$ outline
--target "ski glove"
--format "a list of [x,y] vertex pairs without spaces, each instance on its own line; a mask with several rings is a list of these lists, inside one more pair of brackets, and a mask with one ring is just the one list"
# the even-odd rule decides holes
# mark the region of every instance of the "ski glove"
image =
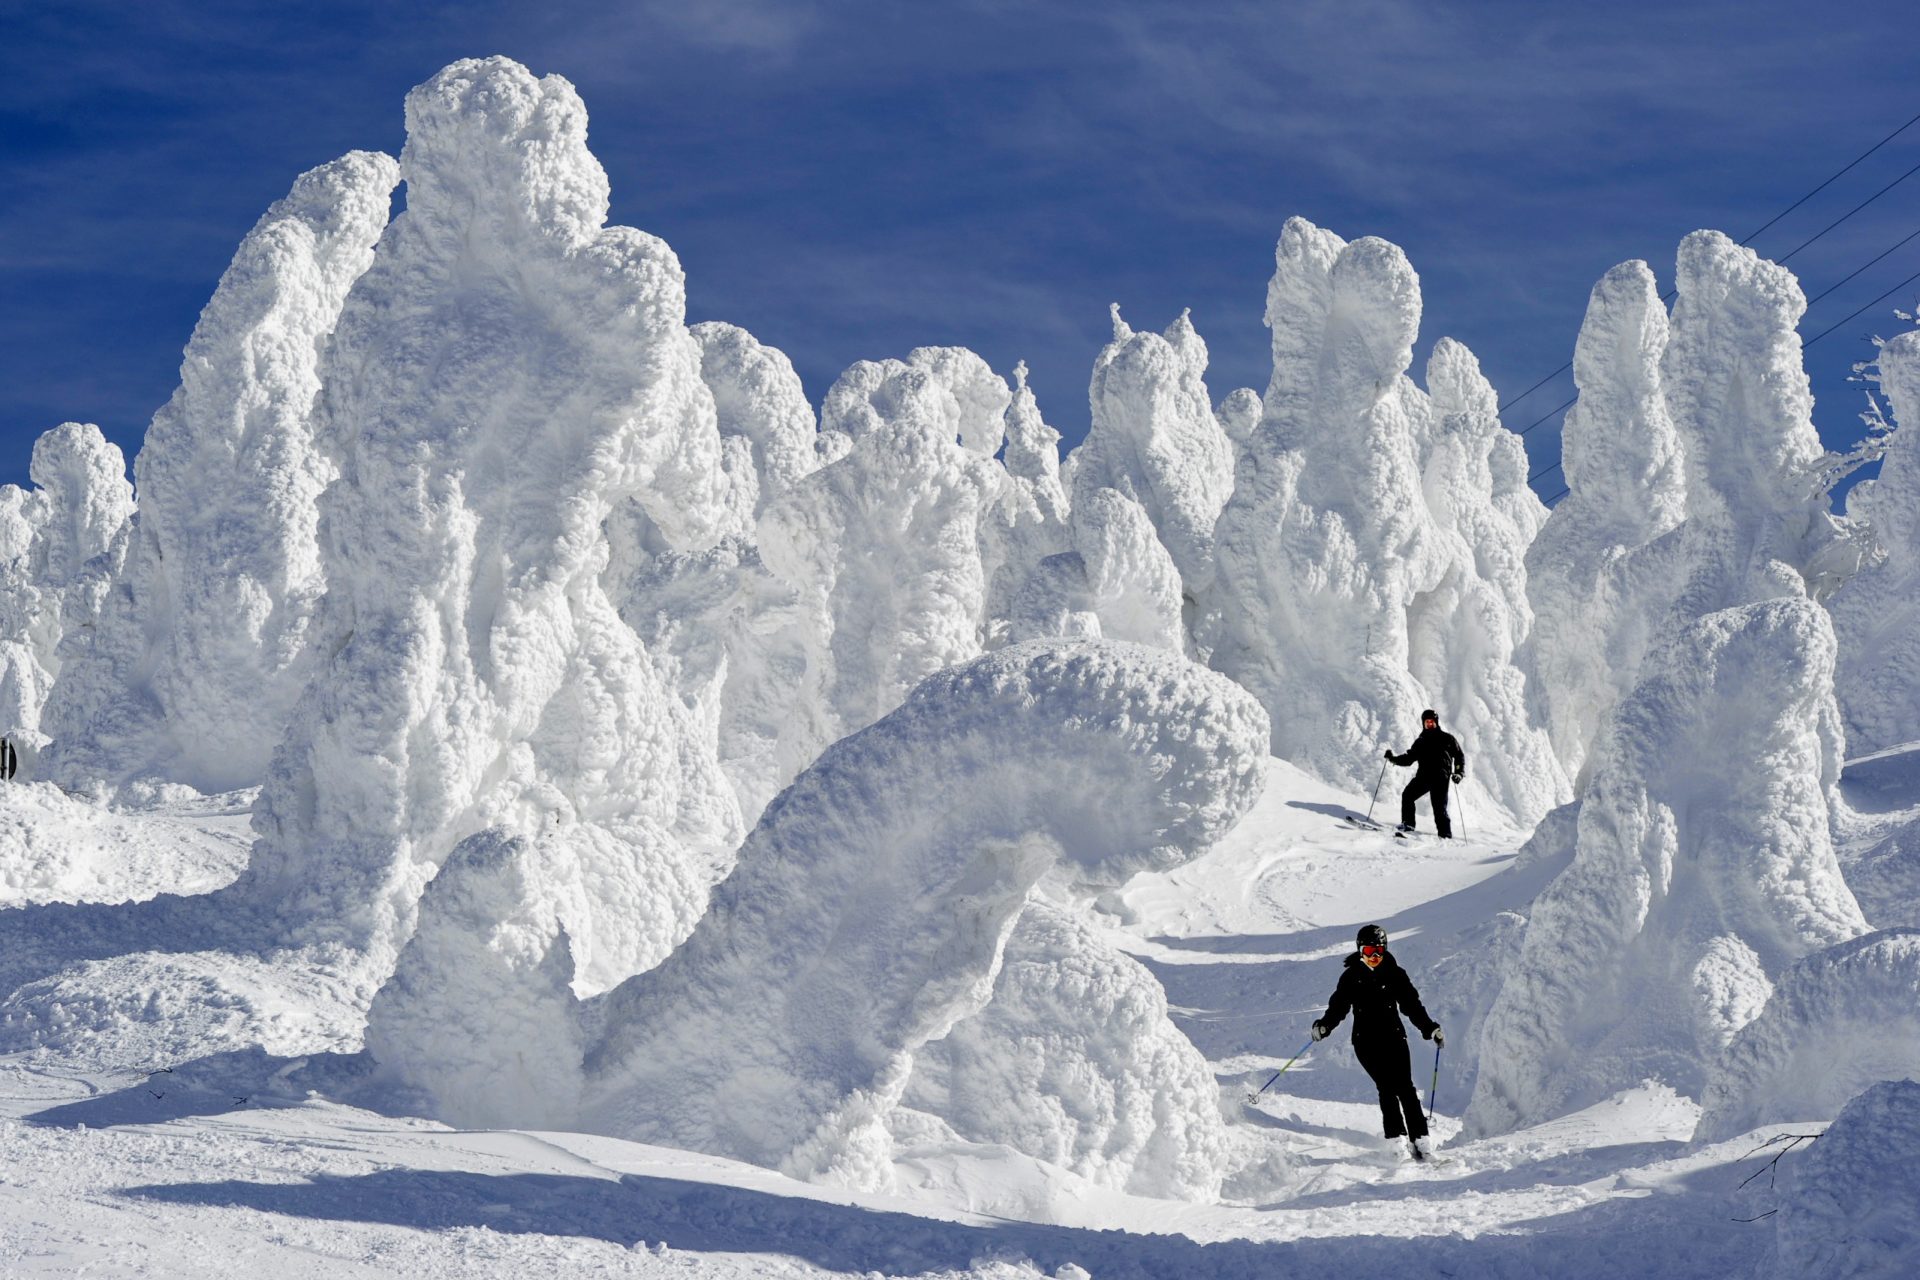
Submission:
[[1444,1047],[1444,1034],[1440,1027],[1436,1025],[1429,1038],[1435,1043],[1437,1047]]
[[1455,771],[1451,776],[1452,783],[1459,784],[1463,778],[1463,772],[1459,771]]
[[1320,1023],[1316,1021],[1312,1024],[1311,1031],[1311,1039],[1316,1042],[1325,1038],[1328,1034],[1328,1030]]
[[1388,760],[1392,759],[1394,753],[1389,748],[1383,751],[1383,758]]

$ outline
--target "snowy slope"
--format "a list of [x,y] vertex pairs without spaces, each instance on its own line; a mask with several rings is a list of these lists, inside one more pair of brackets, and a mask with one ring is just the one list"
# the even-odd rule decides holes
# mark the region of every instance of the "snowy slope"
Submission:
[[[1514,869],[1515,832],[1478,830],[1456,845],[1398,842],[1343,826],[1334,815],[1366,804],[1272,761],[1262,801],[1210,856],[1145,878],[1109,897],[1101,931],[1129,948],[1165,983],[1177,1023],[1206,1056],[1221,1087],[1236,1168],[1218,1205],[1183,1204],[1100,1189],[1057,1167],[933,1127],[897,1135],[894,1193],[813,1187],[721,1158],[581,1134],[451,1129],[395,1110],[404,1099],[369,1079],[363,1058],[184,1053],[136,1071],[85,1072],[44,1051],[0,1061],[0,1257],[6,1275],[199,1276],[515,1276],[533,1274],[811,1277],[825,1275],[1247,1277],[1365,1271],[1413,1276],[1747,1275],[1771,1257],[1774,1219],[1734,1224],[1785,1203],[1764,1179],[1738,1188],[1774,1151],[1747,1158],[1775,1128],[1698,1149],[1685,1145],[1698,1108],[1660,1088],[1631,1089],[1589,1110],[1485,1142],[1444,1147],[1452,1163],[1413,1169],[1379,1143],[1370,1090],[1337,1039],[1313,1051],[1248,1110],[1241,1100],[1292,1053],[1327,994],[1356,922],[1380,919],[1451,1037],[1440,1080],[1438,1132],[1456,1130],[1472,994],[1439,978],[1447,953],[1503,909],[1525,901],[1553,868]],[[139,821],[207,822],[176,806]]]

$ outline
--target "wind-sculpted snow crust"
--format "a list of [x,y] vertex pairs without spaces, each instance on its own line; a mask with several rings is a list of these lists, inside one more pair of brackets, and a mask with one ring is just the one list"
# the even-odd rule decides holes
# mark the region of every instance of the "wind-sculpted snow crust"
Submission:
[[999,1143],[1132,1193],[1163,1198],[1212,1200],[1219,1196],[1229,1145],[1212,1068],[1170,1020],[1165,992],[1145,966],[1114,949],[1068,909],[1037,897],[1022,912],[1008,940],[989,1004],[918,1054],[905,1105],[939,1116],[967,1139]]
[[1836,1116],[1854,1095],[1879,1081],[1920,1079],[1920,929],[1892,929],[1863,936],[1805,957],[1782,976],[1764,1010],[1738,1034],[1715,1065],[1703,1098],[1705,1108],[1695,1135],[1699,1141],[1722,1141],[1769,1123],[1827,1120]]
[[[369,1034],[387,1068],[457,1110],[459,1082],[538,1039],[542,1098],[561,1097],[583,1080],[581,1123],[596,1131],[732,1156],[803,1175],[881,1186],[891,1177],[886,1119],[903,1095],[917,1050],[987,1003],[1007,936],[1042,874],[1109,885],[1139,871],[1176,866],[1206,850],[1256,799],[1263,775],[1266,716],[1243,690],[1174,654],[1109,642],[1017,645],[931,677],[883,721],[834,745],[768,808],[693,935],[663,963],[578,1011],[590,1047],[581,1066],[562,1062],[546,1009],[570,999],[561,988],[562,921],[538,902],[537,842],[487,843],[463,854],[444,896],[438,881],[424,898],[422,927],[378,1003]],[[1129,1163],[1143,1185],[1218,1185],[1206,1167],[1206,1115],[1155,1118],[1154,1133],[1089,1137]],[[448,1060],[444,1027],[501,1031]],[[1155,1075],[1175,1086],[1168,1099],[1198,1099],[1174,1063]],[[1138,1077],[1112,1083],[1137,1123]],[[506,1102],[486,1116],[503,1124],[518,1113]]]
[[300,694],[324,660],[317,615],[327,586],[317,535],[320,493],[336,472],[315,441],[314,407],[322,386],[322,360],[350,288],[371,263],[400,171],[391,156],[356,152],[303,174],[286,197],[269,207],[242,242],[196,326],[183,358],[180,387],[153,419],[135,464],[140,508],[130,550],[96,643],[61,682],[50,715],[56,773],[67,785],[155,777],[212,792],[259,784]]
[[1827,802],[1839,769],[1839,732],[1831,692],[1834,641],[1824,609],[1802,597],[1719,611],[1685,629],[1648,659],[1641,680],[1611,719],[1579,817],[1575,861],[1536,899],[1519,957],[1489,1015],[1467,1127],[1483,1135],[1546,1118],[1652,1076],[1698,1097],[1709,1065],[1766,1003],[1774,980],[1800,956],[1864,933],[1866,924],[1838,869],[1827,825]]

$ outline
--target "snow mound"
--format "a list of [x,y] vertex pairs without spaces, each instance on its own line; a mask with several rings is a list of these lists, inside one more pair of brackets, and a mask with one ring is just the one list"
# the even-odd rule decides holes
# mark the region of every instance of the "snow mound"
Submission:
[[1705,1109],[1695,1137],[1705,1141],[1722,1141],[1766,1124],[1830,1119],[1861,1089],[1877,1081],[1920,1078],[1920,929],[1894,929],[1870,934],[1807,956],[1782,976],[1764,1010],[1737,1036],[1715,1066],[1704,1096]]
[[103,903],[145,900],[161,893],[186,894],[207,892],[230,881],[244,868],[249,846],[244,793],[227,809],[190,814],[120,813],[63,793],[50,783],[16,783],[0,786],[0,908],[52,902]]
[[1912,1210],[1920,1201],[1920,1168],[1913,1156],[1920,1148],[1920,1083],[1904,1080],[1881,1082],[1852,1099],[1804,1156],[1797,1156],[1777,1225],[1777,1253],[1772,1274],[1782,1280],[1819,1276],[1826,1280],[1871,1280],[1920,1274],[1920,1221]]
[[1651,1077],[1698,1097],[1709,1065],[1766,1003],[1775,978],[1806,953],[1858,936],[1867,926],[1839,871],[1827,824],[1827,801],[1839,774],[1838,731],[1831,693],[1834,641],[1824,608],[1804,598],[1789,598],[1717,612],[1687,627],[1647,659],[1641,680],[1611,718],[1579,816],[1574,861],[1535,901],[1520,953],[1488,1018],[1467,1129],[1483,1135],[1550,1117]]
[[179,388],[151,422],[135,466],[140,507],[130,550],[97,642],[60,682],[49,716],[54,771],[68,785],[154,776],[214,793],[260,783],[298,697],[322,661],[318,612],[327,584],[318,546],[318,495],[336,473],[315,442],[313,414],[325,351],[350,287],[370,265],[400,173],[392,157],[356,152],[303,174],[247,234],[200,317],[184,354]]
[[891,1177],[885,1119],[900,1100],[919,1048],[986,1004],[1006,938],[1037,880],[1052,868],[1063,882],[1115,883],[1138,871],[1179,865],[1203,852],[1254,802],[1264,776],[1266,716],[1241,689],[1173,654],[1109,642],[1017,645],[929,678],[890,717],[832,747],[768,808],[693,936],[665,962],[590,1007],[605,1034],[587,1056],[586,1126],[598,1131],[733,1156],[801,1175],[877,1185]]
[[579,982],[597,990],[657,961],[691,929],[742,828],[710,735],[666,684],[603,585],[609,517],[631,503],[664,550],[700,550],[723,533],[732,490],[699,346],[685,327],[684,276],[666,244],[635,229],[604,226],[608,182],[586,145],[586,112],[570,83],[497,58],[455,63],[409,94],[402,170],[409,198],[351,292],[324,356],[317,433],[340,473],[320,498],[321,558],[328,589],[328,664],[297,706],[258,805],[260,841],[243,887],[283,919],[286,942],[341,947],[364,956],[370,998],[412,930],[418,894],[460,838],[485,829],[537,838],[561,878],[544,885],[574,938]]
[[[987,581],[986,605],[991,640],[1008,641],[1063,634],[1052,630],[1023,631],[1024,622],[1015,622],[1022,601],[1047,558],[1069,552],[1072,542],[1067,492],[1062,480],[1058,449],[1059,433],[1045,422],[1028,383],[1024,361],[1014,369],[1015,388],[1005,413],[1004,480],[982,529],[982,562]],[[1044,572],[1049,581],[1035,588],[1046,595],[1058,594],[1052,583],[1058,567]]]
[[1885,343],[1878,357],[1879,382],[1900,427],[1890,437],[1878,477],[1861,482],[1848,494],[1847,515],[1867,522],[1883,559],[1864,569],[1836,595],[1831,606],[1841,646],[1837,688],[1851,751],[1859,755],[1909,741],[1920,723],[1920,444],[1920,332],[1907,332]]
[[1169,1020],[1166,994],[1145,966],[1115,950],[1067,909],[1038,897],[1029,903],[1009,937],[989,1004],[917,1054],[905,1105],[940,1116],[961,1136],[979,1142],[997,1142],[1081,1174],[1093,1182],[1159,1198],[1214,1200],[1220,1195],[1228,1144],[1213,1073],[1206,1060]]
[[35,443],[30,466],[33,490],[0,485],[0,737],[10,738],[21,754],[21,778],[38,773],[38,750],[47,740],[41,721],[58,679],[68,665],[90,650],[111,581],[125,552],[127,524],[135,507],[122,453],[93,424],[65,423],[43,434]]
[[1531,686],[1560,762],[1582,791],[1591,769],[1591,753],[1605,716],[1627,691],[1679,586],[1672,539],[1661,541],[1685,515],[1685,480],[1680,439],[1667,408],[1660,370],[1670,327],[1652,271],[1644,262],[1633,261],[1614,267],[1594,286],[1575,350],[1574,375],[1579,394],[1562,428],[1562,470],[1568,491],[1526,551],[1527,587],[1535,618],[1530,649]]

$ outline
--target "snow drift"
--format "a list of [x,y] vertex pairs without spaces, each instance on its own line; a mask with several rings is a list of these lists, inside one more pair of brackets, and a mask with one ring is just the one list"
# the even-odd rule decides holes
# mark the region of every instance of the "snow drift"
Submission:
[[1920,1082],[1904,1080],[1879,1083],[1850,1101],[1789,1172],[1786,1195],[1779,1211],[1773,1276],[1785,1280],[1816,1276],[1835,1280],[1871,1280],[1920,1273],[1920,1222],[1911,1210],[1920,1200],[1920,1175],[1912,1156],[1920,1149]]
[[1920,929],[1896,929],[1870,934],[1807,956],[1782,976],[1764,1011],[1740,1032],[1714,1067],[1704,1094],[1705,1107],[1695,1137],[1705,1141],[1722,1141],[1768,1123],[1831,1120],[1859,1091],[1880,1080],[1920,1079]]
[[[598,1131],[732,1156],[803,1175],[877,1186],[890,1178],[886,1117],[900,1100],[919,1048],[986,1004],[1003,947],[1032,887],[1045,872],[1107,884],[1141,869],[1172,867],[1203,852],[1258,796],[1266,718],[1241,689],[1171,653],[1101,642],[1017,645],[929,678],[883,721],[834,745],[768,808],[693,935],[662,964],[580,1010],[585,1063],[561,1061],[573,1039],[551,1032],[549,1009],[566,1003],[563,922],[539,900],[540,877],[517,869],[538,853],[534,843],[468,842],[457,877],[428,890],[421,928],[375,1007],[369,1034],[387,1068],[451,1108],[481,1064],[540,1053],[531,1093],[501,1103],[493,1123],[540,1111],[579,1087],[582,1124]],[[1121,1151],[1143,1183],[1216,1178],[1192,1164],[1205,1145],[1140,1134],[1141,1148]],[[445,1054],[449,1027],[494,1033],[487,1045]],[[1177,1086],[1179,1062],[1158,1063]]]

